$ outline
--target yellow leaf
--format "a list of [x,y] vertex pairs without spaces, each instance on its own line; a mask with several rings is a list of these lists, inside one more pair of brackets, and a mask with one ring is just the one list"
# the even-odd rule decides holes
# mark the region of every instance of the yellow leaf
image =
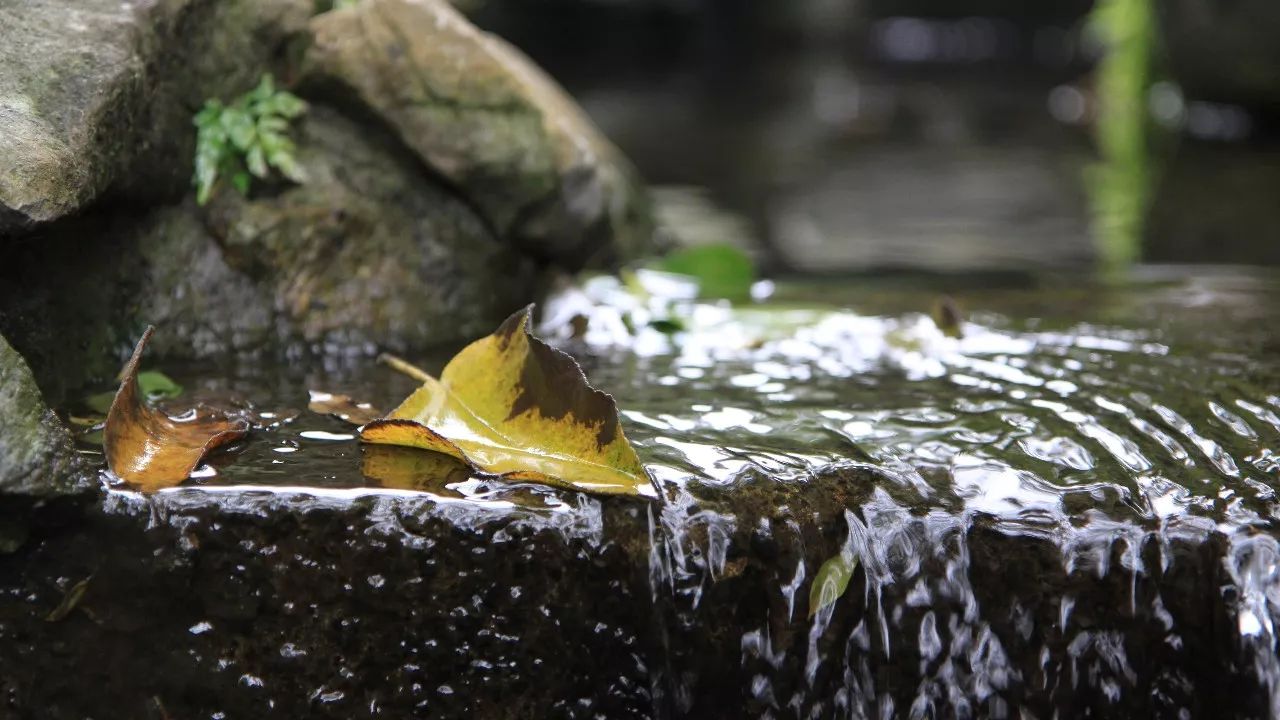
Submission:
[[486,473],[513,480],[529,481],[599,493],[657,496],[654,485],[624,435],[612,397],[591,387],[574,359],[529,334],[531,306],[509,317],[494,334],[472,343],[451,359],[438,380],[416,369],[409,370],[424,384],[384,419],[370,422],[361,429],[362,441],[419,448],[453,456]]
[[424,491],[440,491],[451,483],[465,482],[471,475],[471,469],[459,459],[436,453],[421,452],[412,448],[392,445],[365,444],[362,454],[362,471],[365,478],[380,487],[394,489]]
[[139,363],[146,345],[154,331],[154,327],[148,327],[122,372],[122,381],[109,410],[104,430],[104,445],[108,467],[117,477],[144,490],[154,490],[178,484],[188,477],[208,451],[244,436],[251,427],[246,419],[229,417],[222,413],[194,412],[177,419],[147,405],[142,399],[137,380]]

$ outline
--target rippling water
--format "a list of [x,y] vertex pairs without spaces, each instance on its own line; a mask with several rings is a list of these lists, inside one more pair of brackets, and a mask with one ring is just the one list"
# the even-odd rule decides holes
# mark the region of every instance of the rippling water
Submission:
[[[943,335],[926,314],[940,292],[931,280],[861,280],[774,287],[771,300],[737,308],[666,297],[620,300],[609,282],[550,304],[544,331],[581,359],[593,383],[616,395],[628,434],[669,500],[650,509],[649,587],[663,636],[650,668],[657,715],[716,717],[744,697],[752,714],[777,717],[1061,717],[1123,713],[1159,717],[1279,716],[1280,547],[1276,532],[1280,467],[1280,281],[1244,271],[1165,271],[1121,288],[1056,278],[1018,287],[950,282],[948,288],[968,314],[961,339]],[[410,389],[410,382],[358,360],[348,367],[194,369],[181,379],[207,392],[242,394],[283,421],[214,461],[193,484],[235,492],[248,485],[351,496],[367,485],[350,427],[303,411],[307,388],[340,391],[389,407]],[[439,501],[573,513],[581,504],[557,490],[501,488],[463,474],[423,485]],[[858,563],[846,595],[815,612],[808,594],[821,561],[843,551]],[[644,327],[647,318],[678,317],[685,329],[673,335]],[[565,318],[577,312],[591,317],[586,336],[571,340]],[[698,646],[708,627],[724,626],[720,646]],[[751,581],[769,588],[762,598],[732,595]]]

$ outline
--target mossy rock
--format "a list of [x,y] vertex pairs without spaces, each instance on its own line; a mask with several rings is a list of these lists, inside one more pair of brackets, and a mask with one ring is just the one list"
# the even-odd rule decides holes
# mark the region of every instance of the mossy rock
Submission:
[[19,235],[23,230],[81,211],[103,195],[146,202],[182,197],[189,184],[193,146],[190,113],[207,97],[222,97],[250,84],[276,61],[303,28],[313,6],[304,0],[174,0],[158,3],[124,3],[113,0],[40,0],[0,5],[0,191],[0,237]]
[[444,1],[372,0],[317,16],[310,22],[314,40],[303,60],[302,88],[332,101],[370,111],[388,125],[416,156],[480,209],[500,237],[519,244],[525,251],[569,265],[606,264],[635,257],[652,247],[652,225],[648,197],[634,170],[559,86],[509,44],[476,28]]
[[24,543],[32,523],[40,521],[48,508],[80,500],[92,494],[97,486],[92,474],[75,452],[68,431],[47,406],[30,370],[21,356],[0,335],[0,554],[16,551]]

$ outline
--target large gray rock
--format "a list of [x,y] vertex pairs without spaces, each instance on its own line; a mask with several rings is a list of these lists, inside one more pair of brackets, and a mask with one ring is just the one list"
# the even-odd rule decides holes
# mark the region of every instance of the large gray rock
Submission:
[[[542,268],[608,263],[645,252],[652,235],[647,197],[629,166],[548,78],[503,43],[476,30],[443,3],[376,2],[319,14],[310,0],[165,0],[149,3],[46,1],[0,5],[0,237],[0,330],[28,360],[54,402],[88,379],[108,377],[146,322],[161,325],[152,351],[172,356],[209,357],[305,348],[344,354],[449,343],[486,332],[512,309],[533,299]],[[300,160],[312,177],[305,185],[257,182],[247,201],[223,186],[209,207],[197,208],[191,198],[192,114],[207,98],[231,99],[253,86],[266,71],[298,84],[312,111],[295,127]]]
[[315,39],[304,60],[304,85],[339,101],[367,108],[392,127],[407,147],[479,208],[501,237],[513,240],[537,255],[576,265],[633,257],[649,247],[651,230],[648,202],[633,170],[566,94],[531,61],[500,39],[477,30],[447,3],[437,0],[369,0],[352,7],[318,15],[310,22]]
[[83,208],[105,192],[142,199],[180,196],[189,183],[194,134],[190,124],[190,113],[208,97],[225,97],[252,84],[304,26],[312,5],[304,0],[164,0],[132,3],[115,0],[34,0],[0,4],[0,235],[62,217]]
[[533,263],[494,237],[470,207],[435,184],[387,138],[318,106],[299,129],[299,160],[310,176],[307,184],[287,186],[276,194],[249,199],[224,191],[204,213],[190,205],[160,212],[155,222],[142,227],[140,250],[149,268],[137,316],[160,325],[156,350],[170,356],[205,356],[260,347],[272,341],[330,344],[341,350],[371,344],[401,352],[435,343],[458,341],[486,333],[533,294]]
[[81,471],[68,432],[51,410],[47,406],[24,359],[0,336],[0,434],[0,501],[9,502],[16,498],[23,498],[36,503],[81,492],[90,484]]
[[[384,133],[362,127],[330,109],[316,105],[297,129],[298,159],[311,179],[304,185],[283,184],[249,199],[224,190],[204,209],[189,201],[106,223],[87,218],[61,225],[7,256],[0,249],[0,269],[41,268],[41,273],[16,273],[0,285],[0,327],[26,355],[55,400],[65,397],[88,378],[104,378],[118,369],[120,356],[148,323],[159,327],[150,352],[167,358],[215,358],[272,353],[334,355],[391,350],[397,352],[484,335],[534,294],[535,263],[493,235],[472,208],[436,184]],[[84,247],[85,236],[95,236],[94,247]]]

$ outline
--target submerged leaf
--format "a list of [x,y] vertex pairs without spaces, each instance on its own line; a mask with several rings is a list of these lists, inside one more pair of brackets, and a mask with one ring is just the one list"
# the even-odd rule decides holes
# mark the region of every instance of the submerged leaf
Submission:
[[57,622],[66,618],[80,603],[88,589],[92,576],[89,576],[71,586],[64,595],[58,606],[45,616],[45,621],[50,622]]
[[383,414],[368,403],[359,403],[346,395],[337,395],[321,391],[309,390],[310,397],[308,409],[316,413],[330,415],[355,425],[362,425],[382,417]]
[[440,453],[422,452],[414,448],[389,445],[365,444],[362,448],[362,472],[366,479],[384,488],[423,491],[437,490],[449,484],[466,481],[471,475],[471,469],[460,460]]
[[366,442],[408,446],[443,453],[465,461],[480,471],[514,480],[525,480],[593,492],[655,496],[655,488],[621,428],[613,398],[591,387],[574,359],[533,337],[529,331],[531,306],[509,317],[494,334],[468,345],[448,363],[438,380],[416,369],[412,371],[424,384],[385,418],[363,426],[360,437]]
[[847,551],[842,551],[825,562],[819,569],[812,584],[809,601],[809,617],[813,617],[821,609],[832,604],[844,594],[858,564],[857,556]]
[[222,414],[191,414],[190,418],[175,419],[144,403],[138,379],[138,367],[144,349],[155,328],[148,326],[122,373],[122,381],[109,411],[104,431],[104,445],[109,469],[118,477],[145,490],[152,490],[177,484],[186,479],[209,450],[244,436],[249,430],[249,422],[242,418],[232,418]]

